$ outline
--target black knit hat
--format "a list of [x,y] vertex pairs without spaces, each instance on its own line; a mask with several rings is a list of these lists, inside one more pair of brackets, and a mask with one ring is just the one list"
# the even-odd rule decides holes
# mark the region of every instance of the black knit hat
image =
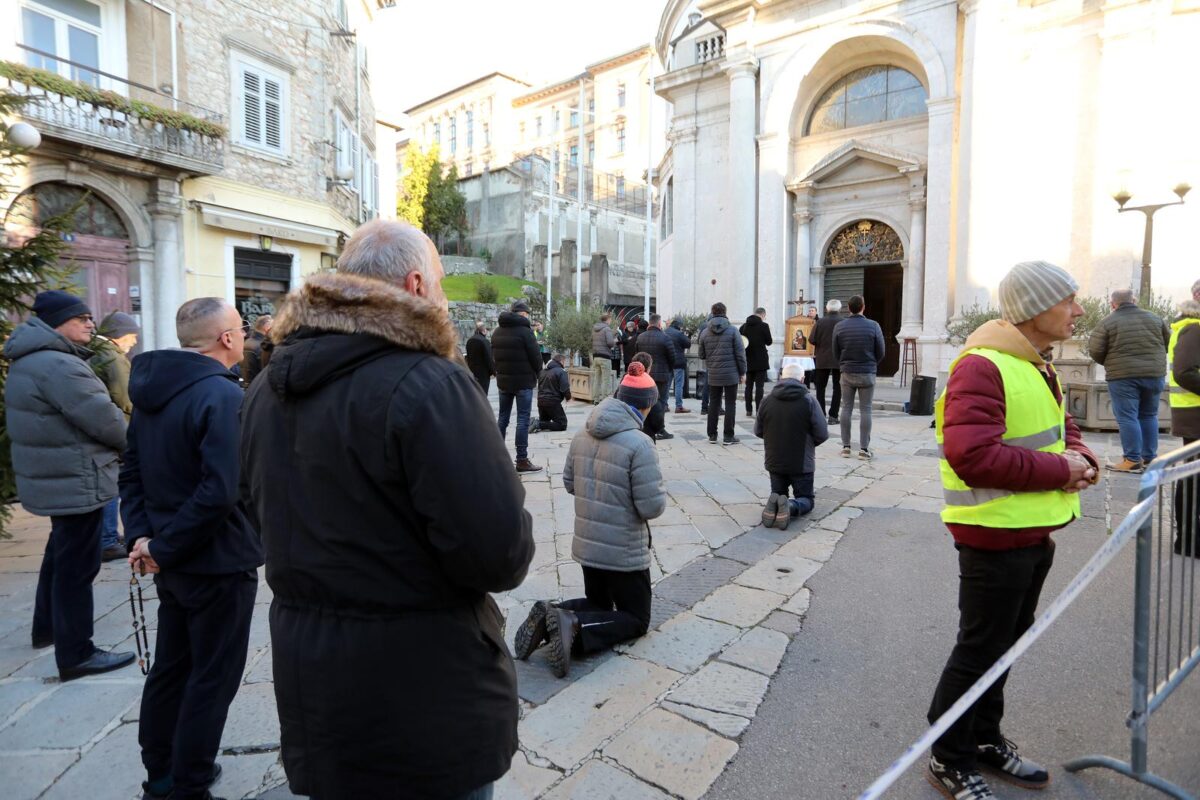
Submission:
[[530,313],[530,308],[527,302],[523,300],[516,300],[511,306],[510,311],[513,313]]
[[91,309],[79,298],[65,291],[58,290],[42,291],[36,295],[33,306],[33,310],[36,316],[52,328],[56,328],[71,319],[76,317],[92,314]]

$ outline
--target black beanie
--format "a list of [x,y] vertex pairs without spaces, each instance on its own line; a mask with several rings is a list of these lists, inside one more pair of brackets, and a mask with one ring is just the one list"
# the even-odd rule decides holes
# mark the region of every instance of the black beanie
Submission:
[[56,328],[72,318],[92,313],[89,307],[79,298],[65,291],[55,290],[40,292],[34,299],[33,310],[36,316],[52,328]]

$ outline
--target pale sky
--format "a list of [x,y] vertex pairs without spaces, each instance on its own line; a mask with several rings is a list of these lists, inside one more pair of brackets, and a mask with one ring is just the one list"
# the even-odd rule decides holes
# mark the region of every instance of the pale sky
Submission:
[[398,0],[394,8],[377,12],[368,51],[378,117],[397,122],[401,111],[483,75],[499,70],[535,85],[576,75],[587,65],[653,41],[666,0],[426,0]]

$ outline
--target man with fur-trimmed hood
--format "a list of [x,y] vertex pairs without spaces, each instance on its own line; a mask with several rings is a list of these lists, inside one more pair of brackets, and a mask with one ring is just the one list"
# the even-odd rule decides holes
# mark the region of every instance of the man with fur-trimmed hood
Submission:
[[469,372],[456,362],[457,340],[440,284],[444,272],[432,243],[420,231],[404,223],[379,220],[360,226],[345,248],[335,273],[312,276],[284,301],[271,332],[277,346],[263,374],[248,390],[243,413],[242,459],[247,505],[262,534],[268,582],[274,594],[270,619],[283,763],[293,792],[325,799],[408,796],[438,798],[490,796],[489,786],[507,771],[517,746],[518,706],[514,666],[503,636],[501,614],[489,595],[519,586],[533,555],[530,514],[523,509],[524,494],[486,400]]

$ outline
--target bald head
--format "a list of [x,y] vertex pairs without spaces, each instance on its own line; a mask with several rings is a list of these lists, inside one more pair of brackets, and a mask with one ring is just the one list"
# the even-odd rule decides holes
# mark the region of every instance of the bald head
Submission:
[[446,300],[441,288],[441,281],[444,273],[434,245],[426,235],[410,224],[393,220],[377,219],[360,226],[351,237],[338,260],[338,272],[359,275],[385,281],[402,287],[412,294],[445,304]]

